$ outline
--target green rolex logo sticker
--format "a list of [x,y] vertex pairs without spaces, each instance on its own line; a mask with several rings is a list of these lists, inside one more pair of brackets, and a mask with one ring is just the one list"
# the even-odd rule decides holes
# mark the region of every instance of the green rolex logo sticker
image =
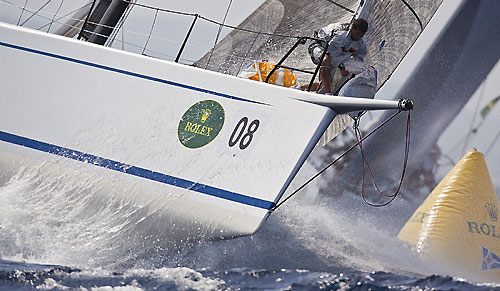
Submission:
[[224,123],[225,117],[225,113],[223,107],[217,102],[213,100],[203,100],[191,106],[184,114],[179,123],[178,130],[178,136],[181,143],[188,148],[198,148],[206,145],[212,141],[219,133]]

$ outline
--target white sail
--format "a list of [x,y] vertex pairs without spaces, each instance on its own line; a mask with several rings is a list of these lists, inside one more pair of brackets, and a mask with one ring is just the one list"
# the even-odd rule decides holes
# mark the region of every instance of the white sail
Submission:
[[[462,109],[492,69],[497,63],[500,58],[500,41],[498,37],[491,37],[500,35],[500,27],[497,13],[500,9],[500,2],[488,0],[480,1],[463,1],[455,14],[437,38],[410,78],[408,78],[396,96],[404,96],[414,101],[418,104],[412,118],[412,124],[411,153],[409,157],[409,175],[418,170],[435,145],[438,139],[448,126],[459,114]],[[405,131],[403,123],[394,122],[388,124],[366,143],[365,155],[369,158],[373,169],[386,181],[392,184],[400,178],[402,168],[394,167],[387,167],[387,161],[394,157],[401,157],[404,153],[404,142],[401,138]],[[356,184],[359,180],[359,165],[351,164],[344,171],[340,180],[348,184]],[[488,43],[488,51],[482,49],[484,43]],[[384,114],[379,120],[383,120],[389,116]],[[415,189],[410,189],[411,196],[415,194]]]
[[[216,71],[236,75],[240,68],[241,61],[247,59],[257,60],[266,59],[277,61],[289,50],[296,41],[296,37],[304,36],[313,37],[315,31],[331,23],[349,23],[353,18],[362,17],[368,21],[369,29],[365,37],[367,41],[368,51],[366,62],[375,67],[378,73],[379,87],[386,81],[423,30],[440,5],[442,1],[397,0],[393,1],[321,0],[304,1],[298,0],[270,0],[265,2],[251,15],[217,45],[214,49],[198,61],[197,65]],[[307,52],[307,46],[303,46],[292,53],[285,64],[298,68],[309,68],[314,67]],[[311,75],[299,75],[304,83],[309,81]]]
[[[239,30],[234,30],[211,51],[198,61],[196,65],[216,71],[236,75],[241,69],[241,63],[248,59],[270,59],[276,62],[283,57],[296,41],[295,37],[304,36],[312,37],[315,31],[333,22],[348,23],[359,16],[365,18],[369,24],[369,29],[365,36],[368,48],[368,53],[365,62],[375,68],[377,76],[377,89],[381,87],[391,75],[423,30],[440,5],[442,1],[332,1],[319,0],[309,1],[283,0],[271,0],[266,2],[243,22],[238,26]],[[307,51],[307,45],[294,51],[284,64],[299,69],[309,68],[310,71],[314,71],[314,66]],[[352,121],[349,116],[338,116],[327,130],[318,145],[322,146],[327,144],[348,126]],[[300,83],[304,84],[310,81],[311,75],[296,71]],[[254,33],[256,31],[270,34],[268,35]]]
[[74,37],[81,29],[85,21],[85,17],[89,14],[92,5],[91,5],[93,1],[89,1],[86,5],[79,9],[61,26],[55,31],[55,34],[64,36],[69,37]]

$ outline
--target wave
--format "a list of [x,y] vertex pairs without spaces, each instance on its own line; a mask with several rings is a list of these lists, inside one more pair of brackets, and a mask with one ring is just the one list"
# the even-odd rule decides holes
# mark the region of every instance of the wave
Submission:
[[499,285],[485,284],[475,285],[462,279],[436,275],[424,276],[415,276],[401,275],[385,272],[318,272],[296,269],[292,270],[284,269],[273,270],[242,268],[234,268],[223,271],[215,271],[207,268],[196,270],[184,267],[167,268],[165,267],[152,270],[142,269],[131,269],[124,271],[110,271],[102,269],[82,270],[62,266],[30,264],[0,260],[0,289],[19,290],[45,289],[56,290],[185,290],[333,290],[341,289],[346,290],[395,289],[412,289],[416,287],[420,289],[447,290],[451,289],[464,290],[491,290]]
[[[2,258],[33,263],[62,265],[78,268],[102,268],[116,270],[135,268],[149,269],[181,266],[197,269],[209,267],[215,270],[240,267],[272,269],[301,269],[337,272],[341,270],[426,272],[426,268],[396,237],[395,220],[404,223],[404,215],[412,212],[402,211],[397,203],[385,209],[375,211],[363,205],[358,195],[344,195],[333,197],[319,194],[320,183],[308,187],[274,213],[259,232],[252,236],[226,240],[210,241],[199,239],[172,242],[168,233],[164,232],[164,224],[169,223],[155,207],[156,200],[141,200],[140,189],[133,187],[125,191],[112,182],[93,174],[80,173],[76,175],[49,163],[22,165],[0,188],[0,246]],[[308,176],[312,170],[306,167],[299,176],[292,189]]]

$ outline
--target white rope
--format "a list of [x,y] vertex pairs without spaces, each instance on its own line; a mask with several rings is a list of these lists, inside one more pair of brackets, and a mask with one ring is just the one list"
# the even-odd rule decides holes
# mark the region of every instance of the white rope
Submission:
[[30,16],[22,23],[19,25],[22,26],[25,24],[31,19],[47,5],[53,0],[48,0],[47,2],[40,7]]
[[60,4],[50,23],[49,22],[49,26],[47,30],[47,32],[48,34],[52,25],[55,21],[56,14],[57,16],[64,2],[64,0],[61,0]]
[[[74,20],[81,20],[76,18],[65,15],[63,16],[43,11],[39,11],[35,15],[46,20],[50,23],[55,23],[72,28],[79,29],[79,26],[70,25],[61,21]],[[123,31],[130,34],[142,37],[149,37],[152,39],[169,43],[180,46],[181,42],[161,37],[138,32],[130,30],[124,30],[122,26]],[[251,63],[258,62],[258,60],[223,52],[214,52],[215,55],[231,58],[238,62],[242,62]],[[0,4],[13,7],[32,14],[35,14],[36,8],[24,7],[17,5],[6,0],[1,0]],[[173,56],[156,51],[147,48],[143,51],[166,57],[169,59],[174,59]],[[210,46],[203,46],[187,44],[187,47],[197,50],[210,50]],[[115,39],[115,41],[129,45],[136,48],[143,49],[144,45],[139,45],[129,42],[123,40]],[[110,28],[112,29],[113,27],[97,23],[89,22],[90,24],[103,27]],[[197,61],[193,60],[182,58],[183,61],[188,62],[189,65]],[[86,31],[92,34],[106,37],[107,36],[94,32]],[[88,4],[73,11],[73,13],[83,8],[88,5]],[[46,24],[38,29],[39,30],[50,24]],[[220,65],[216,65],[212,68],[220,68]],[[227,66],[222,69],[231,69],[231,67]]]

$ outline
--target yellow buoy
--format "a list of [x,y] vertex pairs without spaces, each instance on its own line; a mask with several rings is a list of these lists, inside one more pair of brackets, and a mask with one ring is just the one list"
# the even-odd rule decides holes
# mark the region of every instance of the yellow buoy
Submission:
[[470,150],[443,179],[411,217],[401,230],[398,237],[402,240],[407,242],[420,253],[422,257],[443,267],[454,275],[458,275],[471,280],[494,282],[500,282],[500,240],[499,201],[492,184],[483,154],[475,150]]
[[[246,78],[258,81],[265,82],[269,74],[275,66],[275,63],[263,60],[259,62],[255,62],[251,65],[247,67],[244,71],[239,74],[240,77]],[[280,68],[274,72],[269,79],[268,83],[282,86],[286,87],[290,87],[296,85],[297,83],[296,75],[292,70],[284,68]]]

